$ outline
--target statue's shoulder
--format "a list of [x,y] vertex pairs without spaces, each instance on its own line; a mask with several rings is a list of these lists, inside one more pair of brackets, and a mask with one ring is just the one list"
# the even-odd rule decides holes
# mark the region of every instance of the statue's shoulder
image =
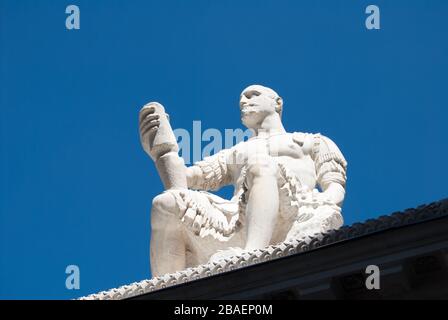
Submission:
[[310,140],[315,139],[316,135],[320,135],[319,133],[315,133],[297,132],[290,133],[291,134],[294,140],[298,142],[299,143],[303,143],[307,140]]
[[320,135],[319,133],[312,133],[298,132],[294,132],[291,134],[294,142],[296,143],[301,147],[305,154],[311,154],[314,150],[315,145],[316,143],[316,139],[319,139]]
[[245,148],[245,147],[248,143],[248,142],[252,141],[253,136],[247,140],[242,140],[236,143],[236,144],[226,150],[229,150],[229,152],[234,152],[241,149]]
[[333,159],[339,163],[344,169],[347,167],[347,163],[342,153],[336,144],[336,143],[326,136],[319,133],[312,133],[294,132],[292,134],[294,142],[298,144],[302,149],[304,153],[309,155],[319,163],[327,161]]

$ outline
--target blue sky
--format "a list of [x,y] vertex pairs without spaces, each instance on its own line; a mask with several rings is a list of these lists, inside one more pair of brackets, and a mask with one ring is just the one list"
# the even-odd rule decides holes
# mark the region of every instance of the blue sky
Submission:
[[[202,128],[242,128],[239,120],[238,99],[242,88],[254,83],[264,84],[276,90],[284,99],[284,123],[288,131],[320,132],[332,138],[340,147],[349,163],[347,195],[343,210],[347,224],[447,197],[447,97],[448,51],[446,14],[448,2],[441,0],[397,1],[286,1],[282,0],[240,1],[139,1],[135,0],[57,1],[0,0],[0,298],[72,298],[144,279],[149,277],[149,215],[151,199],[163,189],[153,164],[140,147],[137,127],[138,110],[147,102],[157,100],[170,112],[172,127],[192,130],[193,120],[202,120]],[[77,4],[81,11],[81,30],[69,31],[65,28],[65,7],[70,4]],[[70,291],[65,288],[65,267],[72,264],[79,265],[81,273],[81,290]],[[370,4],[377,4],[381,11],[381,30],[366,30],[364,9]],[[230,195],[228,189],[220,194]]]

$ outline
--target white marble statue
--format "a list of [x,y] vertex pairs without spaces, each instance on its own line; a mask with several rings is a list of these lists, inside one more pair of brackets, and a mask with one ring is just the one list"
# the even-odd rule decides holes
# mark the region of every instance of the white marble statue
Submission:
[[[253,131],[253,136],[247,141],[239,143],[229,149],[225,149],[187,168],[178,153],[178,147],[163,106],[157,103],[149,103],[142,108],[139,115],[140,138],[144,149],[154,161],[166,190],[152,201],[151,224],[152,228],[150,250],[152,275],[156,276],[181,270],[185,268],[242,254],[247,250],[259,249],[269,245],[339,228],[343,223],[341,208],[345,194],[346,172],[347,164],[336,144],[323,135],[298,132],[289,133],[285,131],[281,121],[283,101],[274,90],[258,85],[251,85],[243,91],[240,98],[240,110],[242,123]],[[234,185],[234,194],[230,201],[208,192],[228,185]]]

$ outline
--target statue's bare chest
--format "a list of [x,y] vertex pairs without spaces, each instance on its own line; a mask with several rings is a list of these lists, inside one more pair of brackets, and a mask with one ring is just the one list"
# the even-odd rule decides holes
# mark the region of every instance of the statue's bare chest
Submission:
[[296,141],[293,138],[292,134],[287,133],[264,138],[253,138],[234,149],[233,158],[234,169],[237,177],[243,167],[249,162],[249,158],[256,156],[258,154],[269,155],[278,162],[286,166],[290,172],[295,175],[303,182],[309,186],[314,186],[315,182],[315,168],[314,163],[308,151]]
[[274,158],[279,157],[288,157],[292,159],[302,159],[305,155],[300,145],[294,141],[291,134],[283,134],[281,135],[276,135],[269,137],[257,138],[253,138],[239,146],[235,149],[234,154],[238,159],[242,160],[241,164],[244,164],[248,158],[257,154],[269,155]]

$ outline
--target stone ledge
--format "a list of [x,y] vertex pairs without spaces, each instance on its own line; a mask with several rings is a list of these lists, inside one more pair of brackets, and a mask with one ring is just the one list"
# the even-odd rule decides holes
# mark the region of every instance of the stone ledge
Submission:
[[[208,263],[174,273],[161,276],[149,280],[145,280],[80,298],[84,300],[114,300],[134,298],[168,288],[219,275],[251,266],[286,257],[302,254],[308,254],[316,249],[352,241],[356,239],[394,229],[401,228],[448,216],[448,198],[440,201],[384,216],[368,220],[362,223],[356,223],[325,234],[317,234],[313,236],[279,244],[248,252],[241,256],[232,258],[218,263]],[[312,292],[312,288],[307,291]]]

